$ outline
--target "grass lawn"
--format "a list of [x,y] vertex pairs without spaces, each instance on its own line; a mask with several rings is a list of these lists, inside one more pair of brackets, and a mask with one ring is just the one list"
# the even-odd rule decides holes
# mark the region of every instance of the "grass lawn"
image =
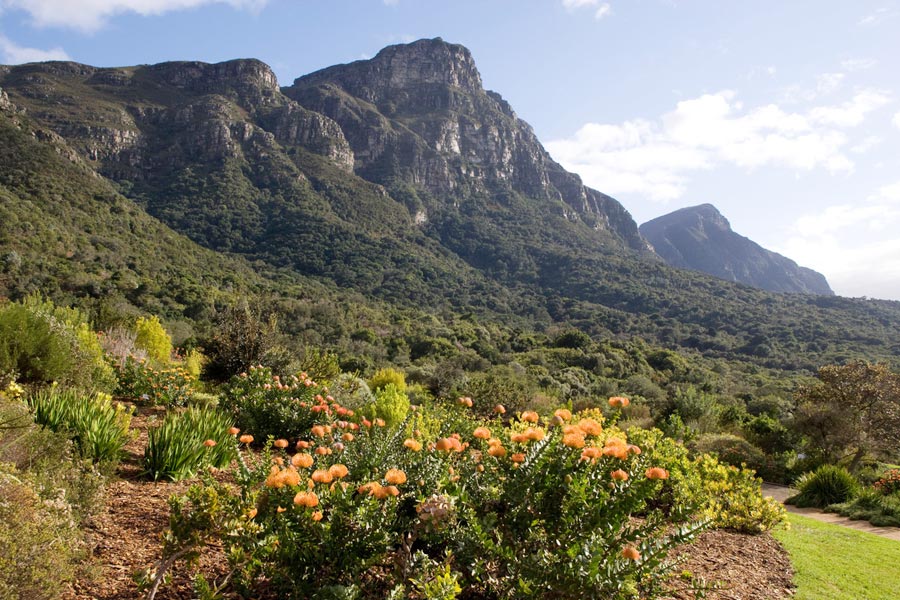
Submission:
[[898,598],[897,575],[897,566],[900,562],[900,542],[883,538],[867,533],[820,522],[803,516],[788,514],[790,529],[775,532],[775,537],[782,542],[790,554],[796,573],[795,582],[799,588],[795,600],[893,600]]

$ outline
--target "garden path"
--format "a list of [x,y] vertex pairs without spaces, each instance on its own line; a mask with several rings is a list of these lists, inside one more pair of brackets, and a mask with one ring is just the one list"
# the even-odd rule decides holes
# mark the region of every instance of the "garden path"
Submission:
[[[815,508],[800,508],[789,505],[785,505],[786,510],[791,513],[798,514],[820,521],[866,532],[893,540],[900,541],[900,528],[890,527],[876,527],[865,521],[853,520],[834,513],[827,513]],[[789,487],[773,484],[763,484],[762,489],[763,496],[771,496],[776,500],[783,503],[788,498],[797,493],[797,490]]]

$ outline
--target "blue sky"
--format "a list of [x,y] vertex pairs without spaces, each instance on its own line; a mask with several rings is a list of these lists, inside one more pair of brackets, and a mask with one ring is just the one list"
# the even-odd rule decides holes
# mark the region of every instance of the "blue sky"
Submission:
[[592,186],[619,199],[639,223],[674,209],[707,202],[717,205],[737,232],[825,274],[839,295],[900,298],[900,0],[759,0],[444,0],[0,0],[0,62],[7,64],[65,58],[99,66],[130,65],[175,60],[217,61],[252,56],[271,64],[284,86],[296,77],[325,66],[370,57],[385,45],[438,36],[471,49],[487,88],[500,92],[533,128],[554,157]]

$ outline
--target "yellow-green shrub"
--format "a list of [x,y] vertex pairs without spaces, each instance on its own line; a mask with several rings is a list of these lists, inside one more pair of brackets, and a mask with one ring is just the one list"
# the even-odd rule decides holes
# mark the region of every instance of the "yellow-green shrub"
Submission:
[[160,364],[166,364],[170,359],[173,348],[171,338],[160,322],[158,316],[139,317],[135,324],[135,331],[136,335],[135,346],[146,351],[150,359]]
[[370,388],[376,392],[384,388],[388,385],[392,385],[400,392],[405,392],[407,387],[405,376],[403,372],[390,368],[382,368],[375,372],[369,382]]

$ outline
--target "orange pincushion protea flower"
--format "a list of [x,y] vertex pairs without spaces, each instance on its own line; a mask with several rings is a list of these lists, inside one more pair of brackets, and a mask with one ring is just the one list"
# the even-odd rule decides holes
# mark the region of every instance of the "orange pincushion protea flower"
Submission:
[[239,441],[240,443],[247,444],[251,444],[254,440],[253,436],[248,434],[247,434],[240,436]]
[[494,413],[499,415],[501,414],[505,414],[506,410],[504,406],[502,404],[498,404],[493,407],[493,411]]
[[609,397],[608,403],[610,407],[617,408],[622,408],[627,407],[630,403],[629,399],[626,397],[619,396]]
[[341,435],[342,439],[342,440],[346,442],[352,442],[355,438],[353,434],[351,433],[347,432]]
[[489,446],[491,447],[487,450],[489,455],[497,458],[502,458],[507,455],[507,451],[502,445],[497,444]]
[[473,432],[473,437],[480,439],[488,439],[492,436],[490,430],[486,427],[477,427]]
[[537,423],[539,419],[538,413],[534,411],[524,411],[521,416],[521,420],[532,423]]
[[312,520],[317,522],[322,520],[324,516],[322,512],[321,511],[317,511],[313,513],[312,512],[311,518]]
[[333,465],[329,467],[328,472],[336,479],[342,479],[349,474],[349,469],[344,465],[339,463]]
[[621,469],[616,470],[611,472],[611,479],[619,481],[625,481],[629,479],[628,473]]
[[645,474],[648,479],[655,480],[663,480],[669,478],[669,473],[667,470],[660,467],[652,467],[646,470]]
[[462,444],[458,438],[452,436],[437,440],[436,449],[440,451],[451,452],[462,452],[464,448]]
[[287,440],[285,439],[278,439],[273,442],[273,446],[277,448],[282,449],[287,448],[289,444]]
[[272,488],[279,489],[285,486],[297,486],[300,482],[299,474],[293,468],[281,469],[277,466],[273,466],[268,477],[265,481],[265,485]]
[[328,470],[320,469],[314,471],[311,476],[312,481],[316,483],[331,483],[333,480],[333,476]]
[[558,417],[564,421],[569,421],[572,417],[572,412],[567,409],[561,408],[554,411],[554,416]]
[[641,556],[640,552],[632,545],[628,545],[623,548],[621,553],[624,558],[636,561],[640,560]]
[[314,462],[314,458],[309,454],[305,453],[299,453],[294,455],[291,459],[291,464],[296,467],[305,468],[311,467]]
[[412,438],[408,438],[402,443],[405,447],[415,452],[419,452],[422,448],[422,444],[418,441]]
[[332,453],[331,449],[324,446],[319,446],[314,451],[316,454],[324,456]]
[[603,454],[599,448],[591,446],[584,449],[582,452],[580,459],[583,460],[588,460],[595,461]]
[[325,437],[326,433],[325,427],[321,425],[316,425],[311,428],[311,432],[314,436],[319,437]]
[[311,508],[318,506],[319,502],[319,498],[315,492],[309,492],[301,491],[296,494],[294,498],[294,504],[300,506]]
[[577,425],[586,436],[598,436],[602,434],[602,426],[595,420],[591,418],[584,418],[579,421]]
[[376,495],[377,491],[382,487],[380,483],[373,481],[362,485],[357,488],[357,492],[360,494],[372,495]]
[[402,485],[407,482],[407,477],[403,470],[392,468],[386,472],[384,479],[390,484]]
[[204,447],[213,447],[217,445],[217,441],[210,439],[208,439],[203,442]]
[[396,486],[392,485],[380,487],[374,492],[375,497],[379,499],[384,499],[388,497],[394,497],[399,496],[400,492]]
[[240,429],[236,427],[230,427],[228,431],[229,434],[234,436],[238,434],[240,431]]
[[564,445],[573,448],[583,448],[585,445],[585,440],[583,435],[579,433],[569,433],[564,435],[562,440]]
[[515,463],[521,463],[525,461],[525,455],[522,453],[516,453],[512,455],[510,460]]

